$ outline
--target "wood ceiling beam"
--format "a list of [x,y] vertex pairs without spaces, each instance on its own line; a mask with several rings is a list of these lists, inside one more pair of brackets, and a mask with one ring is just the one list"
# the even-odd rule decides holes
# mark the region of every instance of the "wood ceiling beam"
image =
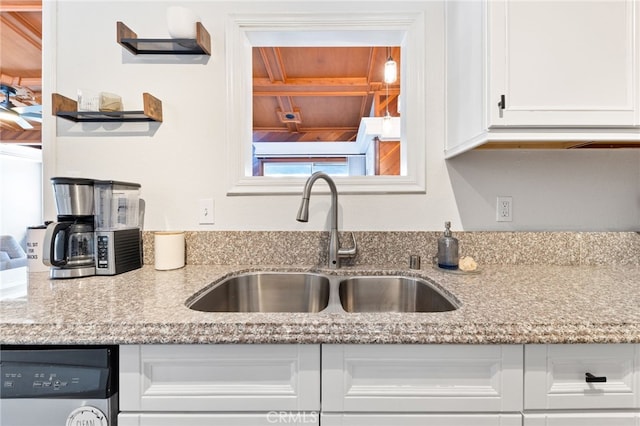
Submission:
[[366,77],[356,77],[354,78],[326,78],[314,79],[300,78],[290,79],[285,83],[272,83],[268,79],[262,78],[253,78],[253,96],[366,96],[381,89],[382,83],[378,82],[368,83]]
[[0,0],[0,12],[36,12],[42,10],[42,0]]
[[294,97],[301,96],[327,96],[331,97],[350,96],[354,96],[359,97],[366,96],[371,93],[367,91],[322,91],[298,91],[294,92],[288,91],[254,91],[253,96],[269,96],[274,97],[290,96]]
[[258,49],[265,68],[268,75],[270,83],[280,82],[284,82],[286,79],[281,53],[279,48],[275,47],[260,47]]
[[280,88],[315,87],[367,87],[371,84],[367,79],[367,77],[343,77],[305,78],[290,78],[285,81],[280,81],[273,82],[267,78],[255,77],[257,78],[253,78],[253,87],[262,88],[276,87]]
[[371,111],[374,100],[374,95],[373,93],[362,98],[362,102],[360,110],[360,117],[366,117],[370,116],[370,111]]
[[18,13],[14,12],[0,13],[0,24],[9,28],[16,32],[20,38],[22,38],[35,47],[40,50],[42,50],[42,34],[40,29],[34,26],[27,20]]
[[376,92],[375,97],[375,103],[374,112],[377,117],[386,115],[386,109],[387,105],[390,105],[393,101],[399,97],[400,91],[398,90],[393,90],[389,89],[388,97],[386,91],[380,91]]
[[22,86],[31,88],[34,87],[42,87],[42,77],[25,77],[13,76],[6,74],[2,73],[0,69],[0,82],[6,85],[15,86]]
[[41,144],[42,136],[41,129],[21,130],[12,130],[4,128],[0,128],[0,141],[3,143],[32,144]]
[[367,82],[369,83],[373,82],[373,78],[372,77],[375,70],[375,58],[377,54],[378,50],[377,51],[378,47],[372,47],[370,51],[369,60],[368,58],[367,75]]

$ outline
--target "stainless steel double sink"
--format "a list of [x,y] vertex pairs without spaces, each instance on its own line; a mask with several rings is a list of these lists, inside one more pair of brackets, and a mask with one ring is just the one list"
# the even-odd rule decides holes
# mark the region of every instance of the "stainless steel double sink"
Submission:
[[309,272],[247,272],[229,277],[212,284],[209,288],[190,297],[186,302],[187,307],[193,310],[208,312],[295,312],[316,313],[321,311],[351,313],[376,312],[440,312],[458,309],[458,303],[451,297],[445,294],[428,281],[420,278],[392,275],[372,275],[350,276],[327,275]]

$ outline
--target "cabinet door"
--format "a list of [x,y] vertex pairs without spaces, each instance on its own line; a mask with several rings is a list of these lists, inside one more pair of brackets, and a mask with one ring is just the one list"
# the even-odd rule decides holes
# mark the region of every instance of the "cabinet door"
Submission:
[[[489,89],[488,98],[489,126],[629,126],[638,124],[638,38],[636,30],[639,2],[631,0],[556,1],[492,0],[488,2]],[[503,94],[505,98],[504,110],[499,105]]]
[[225,413],[221,414],[201,413],[121,413],[118,417],[118,426],[267,426],[278,424],[297,426],[319,426],[319,414],[315,412],[282,412],[275,411],[263,413]]
[[523,381],[522,366],[523,348],[519,345],[322,345],[322,390],[323,412],[412,412],[416,413],[435,412],[518,412],[522,410],[522,391]]
[[[624,344],[584,344],[580,345],[525,345],[525,385],[524,406],[525,410],[568,409],[631,409],[640,407],[640,387],[638,369],[640,365],[640,353],[638,345]],[[586,373],[607,380],[600,382],[587,382]]]
[[586,413],[553,413],[549,414],[541,413],[524,415],[524,426],[638,426],[640,423],[640,414],[631,412],[590,412]]
[[368,414],[364,413],[352,414],[323,413],[321,416],[321,422],[322,426],[423,426],[427,425],[432,426],[522,426],[522,414],[410,414]]
[[205,412],[226,411],[247,412],[280,410],[301,411],[320,411],[320,345],[243,345],[133,345],[120,347],[120,411],[198,411]]

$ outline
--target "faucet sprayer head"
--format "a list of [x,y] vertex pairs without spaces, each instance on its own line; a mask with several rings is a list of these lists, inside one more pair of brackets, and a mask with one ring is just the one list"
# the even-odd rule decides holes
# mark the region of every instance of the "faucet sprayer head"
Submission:
[[308,222],[309,204],[309,198],[304,198],[303,196],[302,201],[299,210],[297,214],[296,220],[300,222]]

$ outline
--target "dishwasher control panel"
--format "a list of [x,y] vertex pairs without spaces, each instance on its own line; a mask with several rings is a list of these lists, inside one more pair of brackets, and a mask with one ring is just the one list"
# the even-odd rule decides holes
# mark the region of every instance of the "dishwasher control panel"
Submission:
[[0,399],[15,398],[105,398],[111,396],[117,387],[117,370],[113,366],[118,364],[111,348],[94,348],[89,347],[78,349],[45,349],[33,350],[28,348],[17,350],[0,350]]
[[2,362],[1,394],[3,398],[20,398],[52,396],[50,397],[76,395],[93,395],[100,389],[102,369],[96,368],[85,368],[79,367],[14,363],[10,362]]

